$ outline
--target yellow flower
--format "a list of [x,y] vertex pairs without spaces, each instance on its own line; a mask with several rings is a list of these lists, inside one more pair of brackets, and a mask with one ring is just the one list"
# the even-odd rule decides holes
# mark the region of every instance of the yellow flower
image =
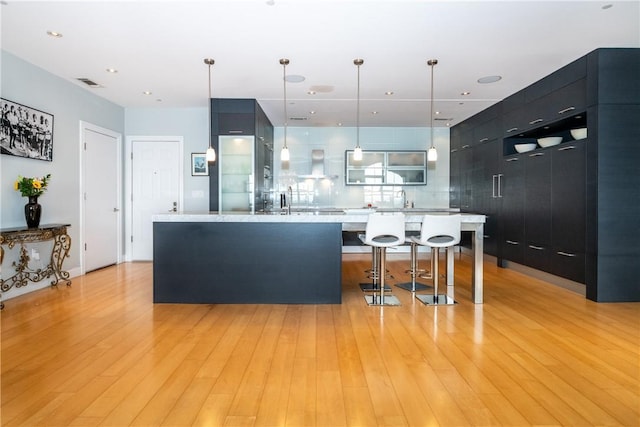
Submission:
[[42,186],[42,182],[40,180],[36,179],[34,179],[32,183],[33,187],[37,189],[40,189]]
[[19,188],[19,182],[17,179],[14,183],[14,190],[16,190],[16,192]]

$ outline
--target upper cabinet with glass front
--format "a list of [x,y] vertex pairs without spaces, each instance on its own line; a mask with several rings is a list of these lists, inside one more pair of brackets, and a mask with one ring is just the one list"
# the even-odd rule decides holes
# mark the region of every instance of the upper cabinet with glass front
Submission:
[[427,160],[426,151],[364,151],[362,160],[354,160],[353,150],[346,150],[345,155],[345,185],[393,185],[397,186],[410,185],[426,185],[426,170]]

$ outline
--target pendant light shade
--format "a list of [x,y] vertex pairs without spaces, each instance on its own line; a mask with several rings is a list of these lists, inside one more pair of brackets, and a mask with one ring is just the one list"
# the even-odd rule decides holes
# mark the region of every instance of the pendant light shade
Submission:
[[362,149],[360,146],[359,140],[360,128],[359,124],[360,116],[360,66],[364,63],[363,59],[355,59],[353,61],[357,68],[357,102],[356,125],[356,146],[354,150],[353,157],[355,161],[361,161],[363,156]]
[[427,153],[427,159],[429,162],[433,162],[437,161],[437,151],[434,145],[434,129],[433,125],[434,107],[434,66],[438,63],[438,59],[431,59],[426,62],[431,67],[431,87],[430,116],[430,147]]
[[216,152],[212,146],[211,123],[211,66],[216,62],[210,58],[205,58],[204,62],[208,67],[208,112],[209,110],[208,119],[208,125],[209,145],[206,151],[206,162],[216,162]]
[[284,142],[283,147],[281,153],[281,161],[286,162],[290,160],[290,154],[289,149],[287,143],[287,129],[288,125],[287,104],[287,93],[286,66],[290,63],[289,59],[283,58],[278,61],[283,67],[283,85],[284,91],[283,100],[284,122]]

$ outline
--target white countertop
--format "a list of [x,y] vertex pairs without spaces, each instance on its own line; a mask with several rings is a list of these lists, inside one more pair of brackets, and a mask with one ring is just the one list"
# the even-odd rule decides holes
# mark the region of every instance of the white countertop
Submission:
[[[275,223],[366,223],[368,219],[368,213],[361,212],[355,213],[336,210],[326,211],[307,211],[299,212],[293,211],[289,216],[277,213],[223,212],[183,212],[155,214],[151,217],[154,222],[250,222]],[[453,212],[441,211],[433,211],[412,209],[404,212],[406,223],[420,223],[426,213],[454,214]],[[463,223],[485,223],[485,215],[469,213],[461,213]],[[381,213],[393,213],[388,210]]]

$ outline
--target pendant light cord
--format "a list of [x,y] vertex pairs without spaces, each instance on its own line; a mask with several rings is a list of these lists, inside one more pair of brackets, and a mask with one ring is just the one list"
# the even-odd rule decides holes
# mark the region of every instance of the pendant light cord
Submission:
[[357,115],[356,119],[357,135],[357,142],[356,147],[359,148],[360,146],[359,141],[360,127],[359,123],[360,117],[360,65],[362,64],[361,60],[357,60],[353,62],[355,62],[357,66]]
[[206,158],[207,162],[216,162],[216,155],[215,150],[212,145],[212,120],[211,81],[211,66],[215,63],[214,59],[210,58],[205,58],[204,62],[208,67],[208,120],[207,118],[208,126],[208,134],[209,146],[206,151]]
[[431,92],[430,97],[430,134],[431,144],[427,156],[427,160],[433,162],[437,161],[437,152],[435,148],[434,141],[434,127],[433,123],[434,119],[434,101],[435,97],[434,92],[434,66],[438,63],[438,59],[431,59],[426,62],[431,68],[431,83],[430,88]]
[[283,89],[284,95],[283,101],[284,119],[284,144],[283,149],[288,149],[287,142],[287,129],[288,125],[287,104],[287,95],[286,72],[286,67],[289,62],[289,59],[281,59],[280,62],[283,66],[283,85],[284,91]]
[[211,62],[207,62],[208,66],[208,94],[209,100],[208,98],[209,110],[209,118],[208,122],[209,126],[209,147],[211,150],[212,146],[211,124],[211,68],[212,64]]
[[434,148],[434,139],[433,141],[434,135],[433,125],[434,107],[434,67],[436,63],[437,65],[437,60],[429,60],[429,64],[431,67],[431,85],[430,90],[431,94],[430,107],[430,123],[431,143],[431,147]]
[[364,59],[358,58],[352,62],[357,66],[357,100],[356,123],[356,150],[361,150],[359,141],[360,129],[360,70],[360,66],[364,63]]

